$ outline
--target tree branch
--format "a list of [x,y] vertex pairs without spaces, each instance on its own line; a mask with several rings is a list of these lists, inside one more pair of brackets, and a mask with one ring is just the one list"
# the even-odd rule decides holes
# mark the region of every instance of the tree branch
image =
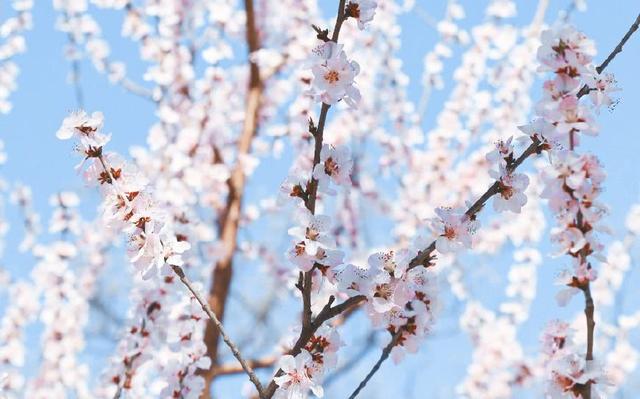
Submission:
[[[214,370],[214,374],[217,376],[238,374],[244,372],[242,365],[237,364],[227,364],[218,366]],[[277,361],[277,357],[272,356],[263,358],[245,361],[247,365],[254,369],[265,368],[269,368],[273,366]]]
[[224,341],[240,364],[242,368],[256,388],[261,399],[265,398],[263,388],[251,365],[246,361],[240,353],[237,347],[227,334],[222,324],[206,301],[193,286],[190,280],[186,276],[184,272],[180,266],[172,265],[171,266],[173,270],[185,287],[189,290],[199,303],[205,312],[216,327]]
[[379,369],[384,361],[388,358],[393,348],[397,343],[401,336],[403,332],[403,328],[400,328],[392,337],[389,343],[383,350],[380,357],[373,367],[364,379],[360,382],[358,386],[354,391],[349,397],[349,399],[355,399],[368,382]]
[[[242,163],[242,158],[250,152],[253,139],[257,132],[259,125],[259,111],[261,106],[264,86],[260,74],[259,66],[249,59],[250,69],[244,122],[238,143],[238,150],[235,164],[228,182],[228,195],[226,209],[220,217],[219,229],[218,233],[225,249],[223,256],[217,261],[212,274],[212,282],[209,292],[208,301],[209,305],[220,318],[224,319],[225,311],[233,274],[233,259],[237,246],[237,238],[242,209],[242,201],[245,188],[246,180]],[[200,398],[206,399],[210,397],[211,384],[215,376],[213,372],[218,362],[218,352],[220,333],[214,323],[208,323],[205,332],[204,340],[207,347],[207,353],[211,360],[211,369],[201,371],[205,379],[205,388]],[[244,0],[246,15],[246,38],[249,55],[260,49],[259,37],[256,24],[253,0]]]
[[[316,318],[312,321],[311,300],[312,279],[315,266],[309,271],[304,273],[299,283],[303,299],[302,326],[299,338],[289,354],[294,356],[298,354],[304,346],[322,324],[342,311],[364,299],[363,295],[360,299],[350,298],[341,305],[330,307],[336,298],[332,296],[327,304]],[[323,136],[330,104],[322,103],[320,114],[316,128],[310,120],[310,132],[314,139],[314,153],[313,164],[311,169],[312,175],[316,165],[320,164],[320,157],[323,144]],[[313,215],[315,213],[318,190],[318,180],[312,177],[304,201],[306,207]],[[332,34],[331,41],[338,43],[341,26],[346,19],[345,14],[345,6],[346,0],[340,0],[336,20]],[[278,386],[273,379],[267,388],[266,397],[270,398],[275,392]],[[327,35],[320,28],[313,26],[320,40],[326,41]],[[283,370],[277,370],[276,376],[280,376]]]

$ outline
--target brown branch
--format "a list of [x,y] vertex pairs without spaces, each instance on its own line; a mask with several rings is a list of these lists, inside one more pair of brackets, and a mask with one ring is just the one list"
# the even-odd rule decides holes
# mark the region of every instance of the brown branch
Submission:
[[392,337],[392,338],[385,348],[383,350],[380,357],[373,367],[369,372],[365,378],[360,382],[358,386],[354,391],[349,397],[349,399],[353,399],[357,397],[357,396],[366,385],[368,382],[379,369],[384,361],[388,358],[393,348],[398,342],[403,332],[403,328],[400,328]]
[[[236,162],[227,185],[229,190],[226,207],[220,218],[218,232],[225,251],[221,258],[217,261],[212,274],[212,282],[209,292],[208,301],[209,305],[220,318],[224,319],[226,306],[233,273],[233,257],[236,251],[239,226],[246,179],[242,163],[243,157],[250,152],[253,139],[257,132],[259,125],[259,114],[264,88],[258,65],[254,61],[249,61],[250,65],[248,89],[245,110],[245,117],[238,144]],[[214,323],[207,323],[204,339],[211,362],[210,370],[200,370],[205,379],[205,388],[200,398],[209,398],[212,383],[215,376],[214,371],[218,362],[218,351],[220,336],[220,332]],[[246,15],[246,38],[249,54],[253,53],[260,48],[259,37],[256,24],[253,0],[244,0]]]
[[[587,280],[585,285],[580,288],[584,294],[585,304],[584,312],[587,329],[587,349],[585,359],[588,363],[593,360],[594,335],[595,325],[594,315],[595,311],[594,303],[590,288],[590,282]],[[603,63],[599,65],[596,69],[598,73],[602,73],[604,70],[617,55],[622,52],[624,46],[630,38],[638,29],[640,25],[640,15],[639,13],[634,22],[622,38],[616,47],[612,50]],[[584,384],[580,384],[581,395],[583,399],[591,399],[591,388],[592,382],[589,381]],[[576,227],[582,231],[586,230],[582,213],[579,209],[576,216]],[[582,260],[582,262],[587,263],[586,259],[588,255],[587,251],[581,250],[578,255]],[[591,90],[585,85],[580,90],[578,97],[587,93]],[[574,150],[573,132],[571,132],[570,141],[570,150]],[[589,269],[592,266],[588,265]]]
[[640,13],[636,18],[634,22],[623,37],[618,44],[601,65],[596,68],[597,72],[601,73],[618,54],[622,52],[623,48],[627,41],[628,41],[635,31],[637,31],[640,25]]
[[[325,322],[334,317],[365,301],[366,297],[362,295],[358,295],[350,298],[340,304],[335,306],[331,306],[335,299],[332,296],[329,301],[315,319],[311,323],[308,329],[303,329],[293,348],[288,351],[289,355],[295,356],[300,353],[302,349],[313,336],[313,335]],[[273,379],[265,390],[265,398],[271,398],[277,389],[277,385]],[[282,370],[278,370],[274,376],[278,376],[282,375]]]
[[199,303],[204,311],[215,326],[224,341],[240,364],[242,368],[256,388],[261,399],[265,398],[263,388],[252,367],[241,355],[238,348],[226,333],[222,324],[207,302],[194,287],[180,266],[172,265],[171,266],[173,270],[185,287],[189,290]]
[[335,381],[341,376],[345,375],[363,359],[374,347],[375,340],[376,336],[376,331],[374,330],[369,333],[366,338],[364,344],[357,353],[350,358],[343,364],[339,367],[332,371],[324,380],[324,385],[325,389]]
[[[616,46],[610,53],[605,60],[596,69],[597,73],[602,73],[610,63],[618,54],[622,52],[623,48],[626,43],[630,38],[638,29],[640,25],[640,15],[639,13],[634,22]],[[587,85],[584,85],[578,93],[578,97],[582,96],[589,93],[590,89]]]
[[[226,364],[217,366],[213,371],[216,376],[229,375],[237,374],[245,372],[241,365],[234,363],[235,364]],[[277,357],[271,356],[270,357],[260,358],[262,359],[247,360],[246,364],[255,370],[261,368],[269,368],[273,366],[277,361]]]
[[[321,325],[327,320],[345,310],[350,306],[364,300],[364,296],[351,298],[339,306],[331,307],[336,298],[332,297],[315,319],[312,320],[311,301],[312,278],[315,266],[311,270],[301,274],[297,287],[302,291],[303,302],[302,319],[302,326],[299,338],[289,354],[296,356]],[[323,144],[323,136],[330,104],[322,103],[317,128],[310,119],[309,130],[314,139],[314,153],[313,164],[311,168],[312,175],[315,168],[320,162],[320,157]],[[307,209],[313,214],[315,213],[318,190],[318,180],[312,177],[305,194],[304,203]],[[346,0],[340,0],[336,19],[331,41],[338,43],[341,26],[346,19],[345,14],[345,6]],[[311,25],[317,34],[318,39],[326,42],[329,34],[314,25]],[[278,386],[273,379],[267,388],[266,397],[270,398],[275,392]],[[277,370],[276,376],[280,376],[283,370]]]

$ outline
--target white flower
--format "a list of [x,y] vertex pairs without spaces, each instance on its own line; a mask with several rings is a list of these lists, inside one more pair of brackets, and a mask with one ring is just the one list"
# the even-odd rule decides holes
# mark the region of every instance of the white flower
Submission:
[[382,272],[377,274],[373,280],[370,296],[373,310],[378,313],[386,313],[394,309],[401,310],[407,302],[411,299],[411,295],[406,286],[401,281],[394,278],[388,273]]
[[474,220],[470,220],[469,217],[462,212],[448,208],[437,208],[436,211],[438,218],[432,219],[432,230],[438,234],[436,241],[436,249],[442,253],[456,252],[465,247],[470,249],[472,242],[472,236],[478,227],[479,223]]
[[320,163],[315,166],[313,173],[313,177],[318,180],[319,188],[326,192],[328,185],[328,180],[332,179],[335,184],[348,186],[352,184],[350,176],[353,164],[348,147],[342,146],[335,147],[325,144],[322,148],[320,158]]
[[319,249],[330,249],[335,246],[335,242],[331,236],[327,234],[331,225],[331,220],[329,216],[323,215],[314,215],[305,208],[299,210],[297,218],[300,226],[293,227],[288,230],[289,234],[299,241],[299,245],[303,246],[306,253],[312,256],[316,256]]
[[375,11],[377,6],[377,2],[372,0],[352,0],[347,4],[345,12],[346,16],[358,19],[357,20],[359,29],[363,30],[368,22],[372,21],[375,14]]
[[354,61],[349,61],[346,55],[342,49],[343,46],[332,41],[329,41],[315,48],[313,52],[318,63],[311,68],[314,75],[313,83],[315,98],[328,105],[334,104],[343,99],[351,106],[355,107],[360,98],[360,93],[358,89],[354,87],[354,78],[359,72],[359,65]]
[[161,229],[161,240],[163,248],[163,260],[169,265],[181,266],[185,263],[182,258],[183,253],[191,248],[190,244],[186,241],[178,240],[173,230],[166,225]]
[[343,262],[344,254],[342,251],[323,248],[318,248],[315,255],[309,255],[306,251],[306,245],[304,241],[296,243],[288,252],[287,255],[290,261],[304,271],[309,271],[316,263],[322,266],[329,267],[334,267],[339,265]]
[[336,279],[338,282],[338,287],[341,292],[344,292],[351,296],[367,294],[372,283],[372,278],[371,280],[372,273],[370,269],[364,269],[352,264],[347,264],[341,271],[336,274]]
[[307,194],[306,192],[308,181],[307,177],[302,173],[298,171],[294,171],[288,175],[284,182],[280,185],[279,194],[277,200],[278,205],[284,205],[291,202],[298,203],[301,199],[305,199]]
[[542,348],[542,352],[550,356],[561,350],[565,349],[570,343],[572,332],[568,323],[556,319],[548,322],[541,336]]
[[494,196],[493,205],[494,209],[498,212],[506,211],[507,210],[516,213],[520,213],[521,209],[527,202],[527,197],[524,192],[528,186],[529,182],[529,179],[527,175],[519,173],[508,173],[506,169],[501,164],[499,173],[494,170],[490,171],[491,176],[498,179],[499,194]]
[[72,138],[75,134],[85,149],[90,147],[94,147],[98,148],[104,146],[110,139],[110,135],[106,135],[101,132],[103,124],[103,114],[100,112],[94,112],[90,117],[85,111],[77,111],[65,118],[62,125],[56,133],[56,137],[61,140],[66,140]]
[[640,235],[640,204],[634,204],[631,208],[626,218],[625,223],[626,228],[633,234]]
[[279,368],[283,371],[283,375],[273,378],[279,388],[274,398],[291,399],[303,399],[307,397],[308,390],[311,389],[314,394],[319,397],[323,397],[323,389],[317,382],[313,381],[309,375],[309,371],[313,363],[311,355],[306,350],[302,350],[299,354],[294,357],[290,355],[286,355],[281,358],[279,362]]
[[505,161],[513,157],[513,150],[514,152],[512,141],[513,137],[509,137],[507,141],[500,140],[495,143],[495,149],[490,152],[486,155],[486,159],[490,162],[494,164],[501,164]]
[[397,278],[402,277],[407,269],[411,260],[415,257],[415,253],[407,250],[402,250],[398,252],[394,251],[380,252],[375,253],[369,256],[368,263],[372,270],[381,272],[385,272]]
[[616,85],[616,80],[612,74],[606,74],[602,75],[594,71],[594,73],[589,76],[587,80],[587,84],[591,90],[590,89],[589,95],[593,103],[598,111],[603,105],[606,107],[611,107],[615,104],[615,100],[611,96],[612,93],[620,90]]
[[599,384],[608,384],[608,381],[601,367],[593,361],[585,361],[584,356],[574,353],[570,353],[563,356],[555,358],[549,363],[550,376],[551,378],[547,390],[547,392],[550,398],[575,398],[580,396],[581,385],[588,383],[591,384],[592,397],[596,398],[601,397],[595,391],[594,385]]
[[556,279],[555,284],[564,286],[564,288],[557,292],[555,298],[558,305],[562,307],[566,306],[573,297],[579,293],[580,293],[580,289],[575,287],[572,274],[565,270],[566,271],[561,272]]

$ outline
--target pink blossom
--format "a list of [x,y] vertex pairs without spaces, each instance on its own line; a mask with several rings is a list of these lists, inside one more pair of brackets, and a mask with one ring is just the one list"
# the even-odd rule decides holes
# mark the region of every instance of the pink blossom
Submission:
[[451,208],[436,208],[437,219],[432,219],[431,223],[432,229],[438,236],[436,240],[436,248],[439,252],[444,253],[456,252],[464,248],[470,248],[472,244],[472,237],[479,225],[477,221],[468,219],[470,218],[462,212]]
[[314,49],[316,63],[312,68],[313,76],[314,96],[320,101],[326,104],[332,105],[343,99],[352,107],[356,107],[356,105],[360,99],[360,92],[354,85],[354,79],[361,69],[355,61],[349,61],[343,49],[343,45],[330,41],[322,44]]
[[369,22],[373,20],[377,6],[377,2],[372,0],[350,0],[346,6],[346,10],[345,14],[349,17],[357,19],[359,29],[363,30]]

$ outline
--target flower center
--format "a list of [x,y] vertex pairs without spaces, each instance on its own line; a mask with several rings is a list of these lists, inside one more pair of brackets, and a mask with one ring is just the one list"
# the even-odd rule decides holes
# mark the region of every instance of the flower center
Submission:
[[445,226],[444,232],[443,236],[448,239],[450,240],[455,239],[456,235],[456,233],[455,229],[451,226]]
[[331,84],[335,83],[338,81],[339,81],[340,76],[338,72],[334,70],[331,70],[324,75],[324,79]]
[[392,291],[391,287],[387,284],[377,284],[374,293],[374,295],[372,296],[382,298],[387,300],[391,297],[392,293]]
[[339,171],[339,167],[337,163],[330,157],[324,162],[325,168],[325,173],[330,176],[336,175]]
[[513,187],[507,185],[500,181],[499,184],[500,195],[505,199],[508,200],[513,196],[514,192],[514,191]]
[[297,256],[302,256],[305,252],[305,245],[304,241],[302,241],[295,245],[295,249],[294,249],[296,257]]
[[347,16],[355,18],[359,18],[360,17],[360,13],[359,4],[351,2],[347,5],[346,10],[346,12]]
[[319,237],[319,232],[316,230],[310,227],[307,227],[306,229],[306,233],[305,235],[307,239],[316,241],[315,240]]

